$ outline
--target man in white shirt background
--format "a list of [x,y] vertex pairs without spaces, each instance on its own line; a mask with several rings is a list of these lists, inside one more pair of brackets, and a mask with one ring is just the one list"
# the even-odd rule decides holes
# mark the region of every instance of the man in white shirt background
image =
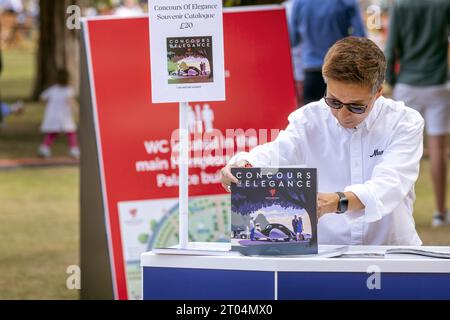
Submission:
[[402,102],[398,102],[382,97],[382,85],[385,79],[386,61],[383,52],[369,39],[357,37],[348,37],[337,42],[327,53],[322,71],[327,88],[323,99],[309,104],[289,115],[289,126],[272,142],[255,147],[248,153],[238,153],[222,171],[222,184],[228,192],[231,183],[237,183],[237,179],[231,174],[231,168],[249,165],[255,167],[304,165],[318,169],[318,239],[320,244],[379,245],[418,245],[422,243],[416,231],[413,216],[414,186],[419,174],[419,165],[423,150],[423,135],[424,121],[418,112],[405,106]]

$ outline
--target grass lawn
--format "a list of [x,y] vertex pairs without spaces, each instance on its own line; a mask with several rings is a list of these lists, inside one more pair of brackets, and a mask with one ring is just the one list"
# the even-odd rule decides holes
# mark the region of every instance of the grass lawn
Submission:
[[[416,191],[416,200],[414,208],[414,217],[416,222],[416,226],[420,236],[425,245],[450,245],[450,226],[439,228],[431,228],[431,221],[433,213],[435,209],[431,182],[431,178],[429,172],[429,160],[422,160],[421,165],[421,172],[415,187]],[[448,189],[447,192],[447,200],[450,200],[450,194]],[[447,176],[447,185],[450,186],[450,180]],[[449,166],[450,168],[450,161]]]
[[0,79],[1,91],[3,100],[10,102],[18,99],[27,100],[31,95],[33,87],[33,80],[35,72],[34,49],[11,49],[3,52],[3,73]]
[[49,168],[45,169],[26,169],[6,171],[0,171],[0,299],[78,299],[78,291],[71,291],[66,288],[66,268],[71,265],[79,265],[79,177],[77,168]]
[[[77,167],[65,168],[25,169],[0,172],[0,299],[78,299],[79,292],[66,289],[66,268],[71,265],[79,265],[79,171]],[[0,80],[0,86],[3,100],[10,103],[23,99],[26,103],[24,114],[19,116],[13,115],[6,119],[5,125],[0,130],[0,159],[10,159],[35,157],[37,148],[43,137],[39,130],[44,108],[44,104],[27,101],[31,94],[34,71],[33,50],[15,49],[4,52],[4,72]],[[67,151],[66,141],[62,137],[55,142],[53,153],[56,157],[65,155]]]

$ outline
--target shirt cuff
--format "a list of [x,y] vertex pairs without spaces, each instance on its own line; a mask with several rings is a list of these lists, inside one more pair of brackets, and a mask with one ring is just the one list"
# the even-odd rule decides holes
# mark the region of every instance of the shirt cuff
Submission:
[[[369,223],[374,222],[379,220],[383,217],[382,213],[382,209],[383,205],[372,193],[365,185],[361,184],[357,184],[346,187],[343,192],[353,192],[365,206],[364,213],[364,217],[365,221]],[[345,213],[349,219],[353,214],[351,211],[350,213]]]

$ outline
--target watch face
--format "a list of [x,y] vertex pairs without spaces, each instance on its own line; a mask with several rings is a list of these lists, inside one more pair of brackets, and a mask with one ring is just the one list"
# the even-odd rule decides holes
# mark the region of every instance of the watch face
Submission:
[[346,212],[348,208],[348,199],[346,198],[344,198],[340,200],[340,203],[339,208],[341,212],[342,213]]
[[348,207],[348,200],[344,194],[340,192],[336,193],[338,194],[340,199],[339,198],[337,213],[341,214],[342,213],[346,212]]

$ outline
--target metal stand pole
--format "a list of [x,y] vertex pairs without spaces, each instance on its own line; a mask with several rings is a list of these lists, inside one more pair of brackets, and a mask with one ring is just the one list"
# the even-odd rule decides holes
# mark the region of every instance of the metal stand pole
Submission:
[[189,140],[188,117],[188,102],[181,102],[179,105],[179,238],[180,248],[186,249],[188,245],[188,229],[189,225],[188,206],[189,195],[188,180],[189,149]]

